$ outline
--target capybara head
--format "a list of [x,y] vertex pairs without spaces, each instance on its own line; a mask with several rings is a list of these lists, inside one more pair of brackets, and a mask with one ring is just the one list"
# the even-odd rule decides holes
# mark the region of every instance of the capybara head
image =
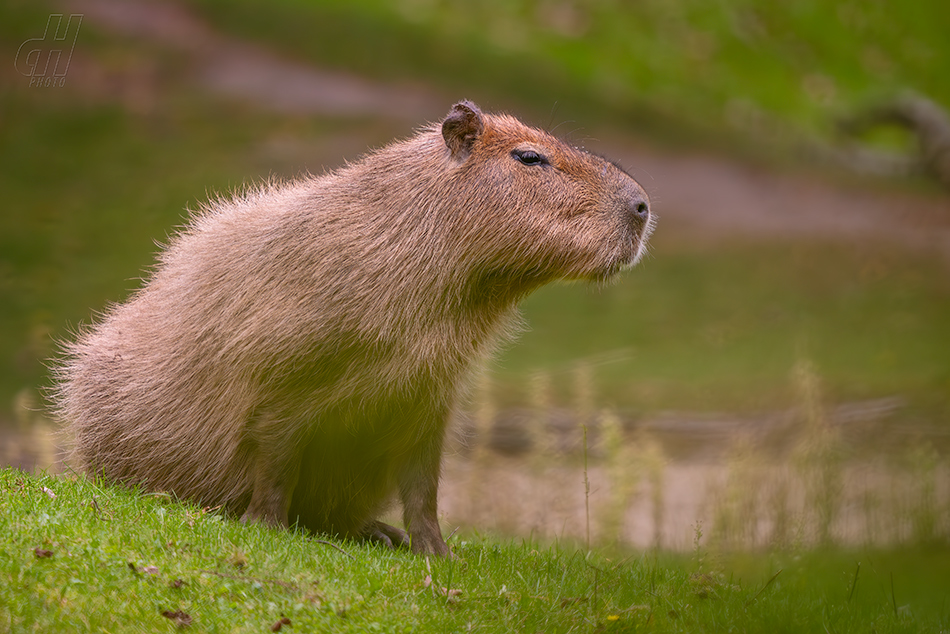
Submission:
[[472,257],[490,258],[481,264],[510,280],[519,275],[532,286],[554,279],[603,280],[640,260],[653,225],[648,198],[641,186],[614,163],[563,142],[553,136],[506,115],[483,114],[473,103],[464,101],[455,105],[440,125],[447,152],[457,168],[451,178],[457,213],[470,217],[460,225],[472,232],[468,242],[481,251]]

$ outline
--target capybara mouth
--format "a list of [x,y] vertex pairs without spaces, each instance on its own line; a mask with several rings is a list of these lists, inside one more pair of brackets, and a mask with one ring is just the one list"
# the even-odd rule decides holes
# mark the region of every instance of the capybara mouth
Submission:
[[638,263],[647,250],[646,246],[655,224],[655,216],[651,211],[648,197],[641,187],[631,178],[626,183],[625,189],[627,193],[622,212],[625,220],[627,228],[631,235],[629,249],[630,253],[629,260],[623,268],[631,267]]
[[655,216],[647,210],[647,213],[637,216],[626,214],[627,225],[621,228],[621,234],[612,251],[603,261],[602,265],[597,268],[589,278],[596,282],[606,282],[614,278],[622,272],[634,267],[639,263],[649,250],[648,241],[655,227]]
[[656,222],[656,217],[653,213],[648,211],[646,219],[639,228],[638,232],[633,241],[635,249],[634,256],[631,262],[631,266],[635,265],[641,260],[648,250],[648,241],[655,228]]
[[649,209],[649,204],[645,201],[641,200],[636,202],[636,207],[627,210],[626,217],[628,221],[627,229],[630,234],[624,246],[623,260],[619,267],[618,272],[632,267],[639,263],[648,250],[648,241],[654,229],[656,220],[654,215]]

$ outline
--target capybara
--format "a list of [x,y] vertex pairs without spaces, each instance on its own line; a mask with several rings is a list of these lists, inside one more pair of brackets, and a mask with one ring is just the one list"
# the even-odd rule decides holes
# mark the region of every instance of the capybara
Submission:
[[[53,392],[54,408],[74,441],[74,462],[85,472],[222,507],[251,520],[410,547],[416,553],[450,554],[437,520],[437,494],[447,420],[471,376],[499,342],[513,335],[519,299],[554,279],[606,280],[639,260],[653,222],[644,190],[616,165],[502,114],[483,114],[476,105],[462,100],[441,121],[326,175],[264,185],[232,198],[209,203],[170,242],[142,287],[63,347]],[[398,495],[406,531],[378,522],[377,517]]]

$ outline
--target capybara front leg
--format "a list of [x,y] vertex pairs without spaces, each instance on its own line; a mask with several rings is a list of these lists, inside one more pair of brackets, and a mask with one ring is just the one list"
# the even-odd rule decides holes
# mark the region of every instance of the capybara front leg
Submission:
[[443,431],[440,427],[424,445],[420,447],[413,460],[407,467],[400,484],[400,492],[403,509],[404,522],[408,532],[412,552],[418,554],[433,554],[441,556],[451,556],[451,551],[442,537],[437,514],[437,501],[438,487],[441,469],[441,458]]

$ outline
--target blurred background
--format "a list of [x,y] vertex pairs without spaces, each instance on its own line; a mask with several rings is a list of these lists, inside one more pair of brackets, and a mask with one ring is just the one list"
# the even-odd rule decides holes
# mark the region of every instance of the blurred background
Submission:
[[647,190],[659,221],[650,254],[640,266],[606,289],[563,284],[544,289],[523,304],[529,330],[491,365],[460,419],[447,465],[443,504],[446,522],[516,533],[684,549],[701,537],[731,544],[946,542],[950,533],[950,84],[950,10],[944,2],[689,0],[380,1],[252,0],[3,0],[0,9],[0,165],[0,461],[26,469],[61,469],[55,425],[43,411],[48,362],[61,340],[138,287],[160,245],[208,198],[267,178],[319,174],[442,116],[458,98],[474,99],[485,111],[503,110],[621,163]]

